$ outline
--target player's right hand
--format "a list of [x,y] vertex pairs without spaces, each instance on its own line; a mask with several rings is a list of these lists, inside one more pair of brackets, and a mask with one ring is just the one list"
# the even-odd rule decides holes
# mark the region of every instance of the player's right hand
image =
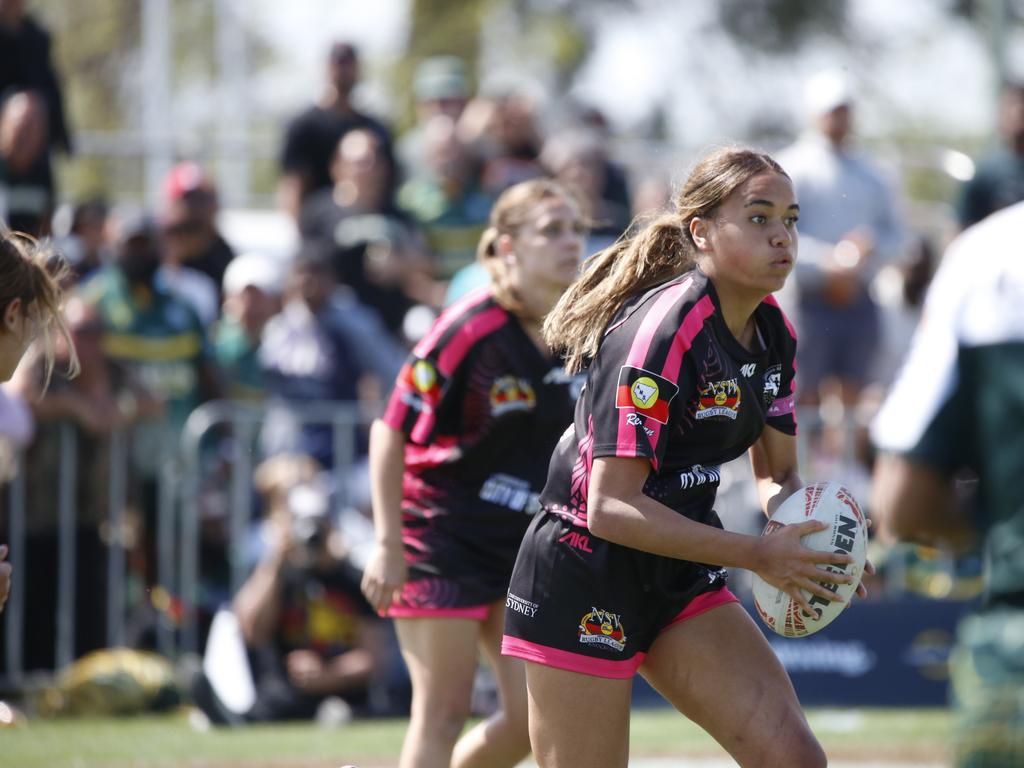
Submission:
[[408,575],[408,568],[401,545],[395,547],[378,544],[366,567],[361,584],[362,592],[372,607],[380,614],[384,614],[391,604],[399,599]]
[[[853,556],[809,549],[801,544],[801,537],[828,528],[827,524],[818,520],[810,520],[802,523],[786,525],[762,537],[761,563],[754,569],[763,580],[785,592],[807,612],[814,612],[802,590],[829,600],[840,599],[824,586],[820,582],[849,583],[853,578],[842,571],[841,567],[853,561]],[[840,566],[834,571],[821,568],[828,565]]]

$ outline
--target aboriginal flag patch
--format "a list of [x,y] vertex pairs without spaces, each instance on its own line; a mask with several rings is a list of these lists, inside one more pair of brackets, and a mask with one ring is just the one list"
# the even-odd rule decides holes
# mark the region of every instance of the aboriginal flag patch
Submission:
[[633,409],[639,415],[651,418],[662,424],[667,424],[670,404],[678,392],[678,385],[658,375],[643,369],[630,366],[621,366],[619,373],[616,395],[616,408]]

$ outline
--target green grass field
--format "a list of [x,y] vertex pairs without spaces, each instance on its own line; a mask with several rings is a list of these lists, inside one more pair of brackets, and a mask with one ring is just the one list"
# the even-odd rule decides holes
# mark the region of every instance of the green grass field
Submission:
[[[406,720],[361,721],[332,731],[311,725],[273,725],[234,730],[197,731],[184,713],[172,715],[111,719],[38,720],[0,730],[0,766],[7,768],[295,768],[335,768],[349,762],[363,768],[382,768],[396,764]],[[950,725],[949,712],[938,710],[811,710],[808,718],[831,759],[849,764],[885,762],[913,766],[945,764]],[[725,757],[721,749],[698,728],[667,708],[633,712],[631,755],[637,757]]]

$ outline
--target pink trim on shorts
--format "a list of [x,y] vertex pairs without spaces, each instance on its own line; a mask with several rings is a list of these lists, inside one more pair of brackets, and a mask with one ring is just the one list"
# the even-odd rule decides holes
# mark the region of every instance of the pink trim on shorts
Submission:
[[416,607],[401,605],[391,605],[387,610],[381,613],[382,617],[389,618],[462,618],[479,621],[483,621],[487,619],[490,611],[491,605],[441,608],[425,607]]
[[697,616],[719,606],[733,602],[740,603],[739,599],[726,586],[715,591],[703,593],[695,598],[658,633],[660,634],[675,625]]
[[502,655],[519,658],[551,667],[593,676],[615,679],[628,679],[633,677],[645,658],[647,653],[640,652],[628,659],[617,661],[593,658],[583,655],[533,643],[504,634],[501,649]]

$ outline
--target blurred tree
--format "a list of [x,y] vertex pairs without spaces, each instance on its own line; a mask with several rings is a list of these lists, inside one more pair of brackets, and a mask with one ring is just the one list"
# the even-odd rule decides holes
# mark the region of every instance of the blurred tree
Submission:
[[798,47],[811,35],[822,34],[837,36],[842,33],[847,17],[847,0],[751,0],[721,0],[717,3],[718,17],[723,27],[734,36],[745,43],[763,50],[773,52],[789,51]]

